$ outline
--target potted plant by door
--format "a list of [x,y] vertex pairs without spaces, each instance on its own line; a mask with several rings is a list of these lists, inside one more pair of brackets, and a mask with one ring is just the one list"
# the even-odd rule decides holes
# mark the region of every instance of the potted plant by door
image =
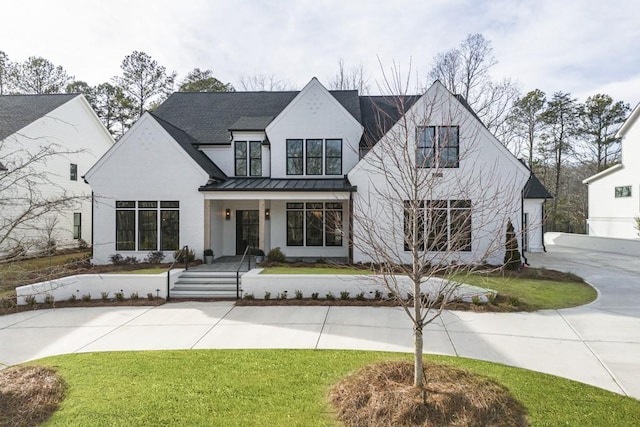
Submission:
[[259,249],[255,249],[254,252],[255,260],[256,264],[264,261],[265,254],[263,250]]
[[213,263],[214,257],[214,253],[212,249],[205,249],[204,252],[204,256],[205,262],[207,265],[211,265]]

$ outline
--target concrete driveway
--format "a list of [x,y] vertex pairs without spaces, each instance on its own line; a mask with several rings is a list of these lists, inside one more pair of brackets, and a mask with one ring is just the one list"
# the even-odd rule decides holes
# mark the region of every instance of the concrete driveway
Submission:
[[[113,350],[255,348],[360,349],[405,352],[412,352],[411,324],[401,309],[376,307],[234,307],[232,303],[182,302],[153,307],[67,308],[26,312],[0,317],[0,362],[8,365],[56,354]],[[561,376],[631,396],[640,398],[640,331],[640,262],[629,257],[607,254],[583,254],[569,249],[550,247],[548,253],[529,257],[533,265],[577,272],[600,290],[600,299],[590,305],[573,309],[544,311],[533,313],[489,313],[447,312],[425,330],[425,352],[488,360]]]

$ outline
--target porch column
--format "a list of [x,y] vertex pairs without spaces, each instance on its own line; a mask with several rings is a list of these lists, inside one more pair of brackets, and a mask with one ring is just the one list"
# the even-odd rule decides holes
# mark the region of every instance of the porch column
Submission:
[[264,249],[265,241],[265,237],[266,223],[265,214],[266,204],[264,199],[258,200],[259,214],[259,243],[260,249]]
[[212,200],[205,200],[204,207],[204,222],[203,226],[204,238],[204,249],[211,249],[211,206]]

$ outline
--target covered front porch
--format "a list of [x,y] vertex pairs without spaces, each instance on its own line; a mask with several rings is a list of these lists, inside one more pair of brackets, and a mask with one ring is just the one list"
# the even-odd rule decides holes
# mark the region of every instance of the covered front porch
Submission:
[[248,246],[268,252],[273,248],[279,247],[288,259],[312,259],[325,258],[350,259],[351,254],[349,240],[350,233],[351,193],[356,190],[345,180],[277,180],[265,179],[231,179],[215,186],[201,189],[204,194],[204,238],[205,248],[212,248],[216,257],[242,255]]

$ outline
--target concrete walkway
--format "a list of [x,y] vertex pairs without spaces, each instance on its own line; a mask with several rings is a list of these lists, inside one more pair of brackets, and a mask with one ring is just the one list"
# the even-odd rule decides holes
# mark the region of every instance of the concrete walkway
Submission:
[[[12,364],[56,354],[113,350],[259,348],[354,349],[412,352],[412,331],[410,323],[401,309],[384,307],[236,307],[230,302],[183,302],[154,307],[67,308],[26,312],[0,317],[0,363]],[[590,261],[564,250],[552,248],[550,252],[528,259],[533,265],[577,270],[600,289],[601,297],[595,304],[574,309],[541,311],[537,313],[487,314],[448,311],[425,331],[425,352],[488,360],[561,376],[638,398],[640,394],[640,311],[638,305],[640,290],[640,263],[621,262],[621,270],[613,270],[603,273],[597,257]]]

